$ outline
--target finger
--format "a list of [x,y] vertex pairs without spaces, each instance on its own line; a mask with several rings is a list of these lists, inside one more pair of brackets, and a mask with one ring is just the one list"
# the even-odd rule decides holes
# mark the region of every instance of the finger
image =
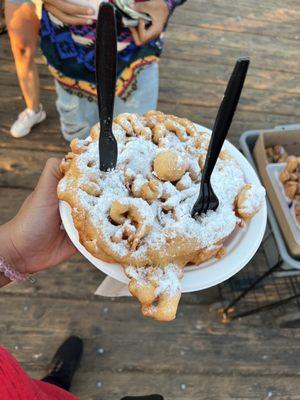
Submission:
[[137,29],[140,40],[142,43],[143,44],[147,42],[145,40],[147,36],[146,31],[146,24],[144,20],[140,19],[139,20]]
[[70,239],[67,234],[66,232],[65,235],[62,245],[61,250],[63,253],[61,257],[61,262],[69,258],[73,255],[78,251],[76,247],[75,247]]
[[66,260],[67,260],[73,255],[78,252],[77,248],[75,247],[69,238],[67,234],[67,233],[60,232],[57,243],[56,250],[52,252],[43,268],[44,269],[48,269],[54,267],[58,264]]
[[60,160],[55,158],[51,158],[47,160],[47,161],[41,175],[35,190],[36,193],[41,193],[45,199],[46,202],[49,198],[53,198],[57,199],[56,190],[57,192],[57,187],[58,183],[62,176],[59,168]]
[[72,255],[77,252],[77,248],[76,248],[67,234],[66,232],[65,242],[64,240],[66,246],[68,249],[69,251],[69,255],[71,252],[71,256]]
[[145,21],[141,20],[140,21],[138,27],[138,31],[140,39],[142,42],[144,44],[155,38],[156,38],[160,35],[161,31],[161,30],[157,24],[153,21],[151,26],[146,29],[146,25]]
[[134,41],[137,46],[142,46],[142,43],[140,39],[139,34],[136,28],[132,27],[130,27],[130,30]]
[[45,7],[47,11],[58,19],[62,22],[67,25],[82,25],[89,24],[89,25],[93,23],[93,20],[85,17],[79,17],[71,16],[63,12],[62,12],[57,8],[49,4],[45,6]]
[[44,2],[46,6],[47,5],[53,6],[55,8],[61,11],[61,12],[69,15],[75,17],[79,15],[93,15],[95,12],[92,8],[88,7],[80,6],[64,0],[47,0]]

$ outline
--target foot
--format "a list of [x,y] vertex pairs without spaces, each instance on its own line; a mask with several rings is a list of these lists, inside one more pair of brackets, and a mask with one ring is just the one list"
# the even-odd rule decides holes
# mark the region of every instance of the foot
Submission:
[[16,138],[20,138],[26,136],[31,130],[33,126],[41,122],[46,118],[46,114],[41,104],[38,111],[36,112],[30,109],[26,108],[24,111],[20,113],[17,120],[15,121],[10,130],[11,135]]
[[7,31],[7,29],[6,24],[4,19],[0,19],[0,35],[6,33]]
[[42,380],[46,382],[51,383],[62,388],[66,390],[70,389],[73,377],[79,365],[82,356],[83,348],[83,342],[79,337],[75,336],[71,336],[60,346],[52,360],[51,365],[51,369],[48,375],[44,378]]
[[4,11],[4,4],[1,4],[4,2],[0,2],[0,35],[6,32],[7,30],[5,18]]

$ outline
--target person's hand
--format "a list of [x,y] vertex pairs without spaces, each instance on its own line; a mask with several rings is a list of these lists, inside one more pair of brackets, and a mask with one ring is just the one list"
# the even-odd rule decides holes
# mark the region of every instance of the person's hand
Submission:
[[93,20],[89,17],[95,14],[95,12],[92,8],[81,6],[68,2],[64,0],[43,0],[46,10],[54,16],[65,24],[70,25],[77,25],[92,24]]
[[151,40],[156,38],[160,35],[163,30],[168,19],[169,14],[169,10],[165,1],[163,0],[150,0],[142,2],[136,3],[131,7],[137,12],[146,13],[151,17],[152,21],[151,25],[148,27],[146,27],[147,22],[141,19],[140,18],[139,23],[137,28],[132,27],[130,28],[134,41],[137,46],[141,46]]
[[53,158],[48,160],[35,189],[24,202],[21,208],[15,217],[6,224],[0,227],[0,253],[11,265],[16,270],[22,273],[32,273],[40,271],[56,265],[61,262],[67,259],[77,251],[69,239],[65,231],[60,228],[61,222],[58,206],[57,189],[57,185],[61,175],[59,168],[59,160]]

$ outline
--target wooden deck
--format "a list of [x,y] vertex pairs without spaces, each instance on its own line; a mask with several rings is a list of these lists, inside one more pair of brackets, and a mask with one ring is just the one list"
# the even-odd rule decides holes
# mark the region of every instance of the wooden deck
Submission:
[[[300,331],[296,329],[280,329],[273,323],[271,314],[266,313],[224,325],[210,306],[219,299],[216,288],[198,293],[183,295],[178,317],[174,322],[163,324],[144,319],[140,315],[137,302],[130,299],[105,299],[93,296],[93,292],[103,278],[102,274],[77,255],[54,270],[38,275],[38,283],[7,287],[0,292],[0,341],[14,353],[29,373],[36,377],[41,377],[55,349],[65,337],[71,334],[81,334],[85,343],[84,357],[73,386],[73,392],[83,400],[117,400],[128,394],[160,393],[168,400],[202,400],[257,399],[299,400],[300,346]],[[249,55],[252,62],[244,93],[230,133],[231,140],[236,144],[240,134],[245,130],[297,123],[300,119],[300,76],[299,27],[300,9],[298,0],[279,1],[240,0],[234,3],[224,0],[190,0],[176,11],[170,24],[160,70],[161,79],[159,108],[163,111],[188,117],[211,128],[228,77],[236,59],[239,55]],[[67,150],[67,143],[61,138],[55,106],[55,95],[52,81],[44,65],[40,66],[42,99],[49,118],[24,139],[14,140],[9,134],[9,127],[23,106],[9,47],[7,36],[0,36],[0,224],[12,217],[25,197],[34,186],[45,161],[50,156],[61,157]],[[265,262],[259,252],[253,263]]]

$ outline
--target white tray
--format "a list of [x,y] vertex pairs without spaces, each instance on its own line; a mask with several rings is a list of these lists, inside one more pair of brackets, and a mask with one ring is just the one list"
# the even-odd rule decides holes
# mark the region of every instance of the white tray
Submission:
[[[294,273],[293,269],[300,270],[300,261],[295,258],[290,254],[284,239],[273,209],[268,198],[266,199],[267,207],[268,218],[270,225],[271,231],[273,235],[281,258],[284,262],[281,266],[282,269],[287,270],[286,274]],[[260,134],[264,132],[270,131],[270,128],[265,130],[257,130],[247,131],[243,133],[240,137],[239,142],[242,150],[245,156],[256,171],[256,167],[255,162],[253,156],[253,150],[256,142]],[[285,131],[300,129],[300,123],[295,125],[286,125],[275,127],[272,131],[279,134]],[[267,256],[272,265],[274,265],[274,260],[273,255],[277,253],[276,249],[274,249],[274,253],[270,259],[271,252],[269,252],[269,258],[267,254]]]
[[292,231],[295,241],[300,245],[300,227],[296,220],[295,216],[293,214],[293,210],[294,205],[292,205],[292,200],[285,195],[284,188],[282,184],[279,179],[279,175],[284,168],[286,164],[284,163],[272,163],[267,165],[266,169],[271,181],[273,187],[279,200],[287,221]]
[[[266,202],[264,202],[262,208],[244,228],[236,229],[226,242],[227,252],[223,258],[219,259],[212,259],[199,265],[192,266],[185,268],[185,272],[182,281],[182,292],[190,292],[204,289],[218,284],[228,279],[239,271],[249,262],[256,252],[262,240],[265,231],[267,215]],[[96,258],[91,254],[80,244],[79,240],[78,233],[74,226],[69,206],[66,202],[60,201],[59,206],[62,222],[71,240],[78,250],[94,265],[104,273],[117,280],[125,283],[129,282],[120,264],[110,264]],[[243,155],[230,143],[226,140],[224,147],[238,162],[244,173],[248,183],[260,184],[259,180],[253,168]],[[207,128],[200,126],[201,130],[211,133]]]

